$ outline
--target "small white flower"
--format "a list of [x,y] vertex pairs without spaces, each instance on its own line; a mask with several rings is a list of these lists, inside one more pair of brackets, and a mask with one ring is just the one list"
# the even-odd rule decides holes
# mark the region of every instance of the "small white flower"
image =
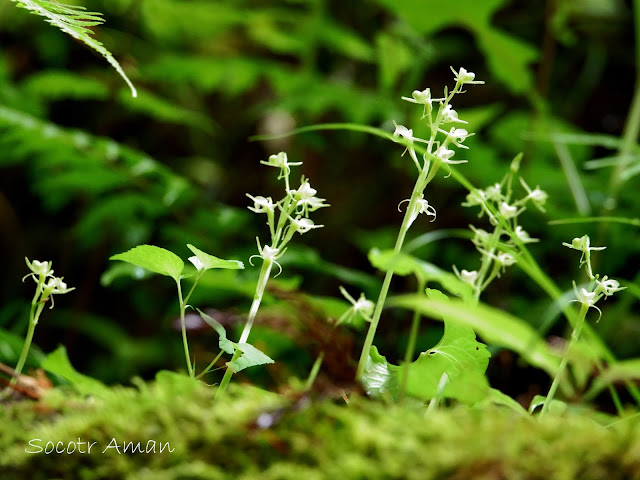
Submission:
[[496,260],[502,267],[506,267],[511,266],[516,263],[516,260],[514,256],[508,253],[502,252],[496,256]]
[[485,198],[492,201],[499,201],[503,198],[502,196],[501,187],[500,183],[496,183],[492,186],[488,187],[484,190],[485,194]]
[[606,275],[600,280],[596,280],[596,287],[593,292],[597,295],[603,295],[606,297],[612,296],[616,292],[624,289],[628,287],[620,287],[620,283],[616,280],[610,279]]
[[[452,164],[456,164],[467,163],[467,160],[459,160],[455,161],[451,159],[455,152],[448,149],[443,145],[436,150],[433,155],[440,159],[443,163],[448,165]],[[449,173],[445,178],[451,175],[451,171],[450,167],[446,167],[449,169]],[[428,161],[428,156],[429,155],[425,154],[425,161]]]
[[526,190],[528,195],[524,198],[531,200],[534,204],[540,211],[545,212],[544,205],[548,198],[548,194],[537,186],[532,190],[527,184],[520,176],[520,181],[524,189]]
[[577,302],[587,306],[590,308],[595,308],[599,313],[598,321],[603,313],[595,304],[600,299],[602,295],[597,295],[595,291],[591,292],[584,288],[578,289],[574,280],[573,283],[573,288],[576,296],[576,300],[572,300],[572,302]]
[[451,143],[459,148],[469,148],[461,143],[467,138],[472,135],[464,129],[457,129],[453,127],[448,132],[441,130],[447,137],[444,143],[445,144]]
[[270,166],[282,169],[278,178],[282,178],[289,175],[291,166],[302,165],[302,162],[288,162],[288,158],[286,152],[281,152],[275,155],[271,155],[267,161],[262,161],[259,163]]
[[576,292],[577,299],[580,303],[585,304],[590,306],[594,306],[596,301],[596,292],[588,292],[585,288],[581,288],[579,292]]
[[476,206],[480,205],[480,206],[484,205],[485,195],[484,191],[477,189],[475,189],[466,195],[466,201],[462,205],[466,207]]
[[291,222],[294,227],[298,233],[303,234],[311,230],[311,229],[320,228],[325,225],[315,225],[311,219],[298,217],[296,219],[292,219]]
[[[424,213],[435,218],[431,221],[435,221],[436,217],[436,211],[434,207],[430,205],[428,201],[424,198],[424,194],[421,194],[417,200],[409,220],[409,226],[411,226],[420,213]],[[398,206],[398,211],[400,211],[400,205],[405,202],[410,202],[410,199],[404,199]]]
[[395,124],[395,122],[394,121],[395,129],[393,135],[395,137],[401,137],[408,141],[411,145],[413,142],[414,138],[412,129],[408,129],[408,128],[402,125]]
[[504,202],[502,202],[499,207],[499,211],[502,216],[507,219],[516,217],[518,214],[518,210],[516,206],[509,205],[508,203]]
[[475,285],[478,278],[479,273],[475,270],[471,271],[464,269],[462,271],[458,271],[457,266],[453,265],[454,272],[459,279],[475,288]]
[[545,203],[549,195],[538,187],[537,187],[529,193],[528,197],[535,203],[541,204],[541,205]]
[[60,294],[67,293],[70,291],[74,290],[74,288],[67,288],[67,284],[64,282],[62,277],[58,278],[59,277],[53,277],[48,283],[45,288],[45,291],[50,289],[50,293]]
[[375,304],[364,296],[364,293],[362,293],[356,302],[353,307],[354,312],[359,313],[366,317],[370,317],[373,313],[375,306]]
[[256,213],[273,213],[275,208],[273,201],[271,197],[267,197],[259,196],[254,197],[249,194],[245,194],[254,201],[254,207],[246,207],[250,210]]
[[427,214],[428,216],[432,216],[434,217],[432,221],[435,221],[436,217],[436,212],[435,208],[428,203],[428,201],[421,196],[416,203],[416,209],[418,214],[423,213]]
[[412,95],[413,101],[414,99],[416,103],[426,105],[431,105],[432,101],[430,89],[426,88],[425,90],[421,91],[417,90],[413,91]]
[[371,322],[371,316],[374,312],[375,304],[365,297],[364,293],[361,294],[357,301],[341,286],[339,288],[342,295],[353,305],[337,320],[336,325],[339,325],[343,323],[352,323],[356,316],[360,316],[367,321]]
[[53,275],[53,271],[51,268],[53,262],[42,262],[35,260],[31,262],[25,257],[26,264],[32,272],[21,279],[23,280],[29,276],[32,276],[37,282],[36,276],[40,277],[41,276],[45,277]]
[[299,207],[299,211],[306,215],[308,212],[317,210],[318,208],[330,206],[324,203],[326,199],[316,197],[317,190],[311,187],[308,181],[303,177],[301,181],[300,189],[295,190],[291,190],[290,194],[297,203],[296,206]]
[[459,119],[457,112],[454,110],[450,104],[447,104],[442,111],[442,123],[462,123],[467,124],[468,122]]
[[273,260],[277,258],[278,258],[279,252],[280,254],[279,249],[271,247],[272,246],[266,245],[265,245],[263,249],[260,251],[261,255],[260,256],[265,259],[269,259]]
[[452,67],[450,67],[455,76],[456,82],[462,84],[483,84],[485,81],[475,81],[475,75],[473,72],[469,72],[464,68],[461,67],[457,73]]
[[435,156],[439,158],[445,163],[449,163],[450,159],[455,153],[453,150],[448,149],[444,146],[440,146],[434,153]]
[[258,237],[256,237],[257,245],[259,253],[258,255],[252,255],[249,259],[249,263],[253,266],[253,257],[259,257],[266,261],[270,261],[274,263],[278,266],[279,270],[278,275],[282,272],[282,268],[276,260],[284,254],[287,249],[281,251],[277,248],[267,245],[263,247],[261,245]]
[[534,238],[530,237],[528,233],[521,227],[523,226],[517,225],[514,232],[518,239],[523,243],[534,243],[539,241],[539,239]]
[[585,265],[586,263],[588,276],[593,279],[594,277],[591,269],[590,258],[590,252],[594,250],[597,251],[605,249],[607,247],[590,247],[590,239],[588,235],[585,235],[581,237],[577,237],[572,240],[571,244],[564,242],[563,241],[562,245],[582,252],[580,260],[580,266]]
[[52,294],[64,294],[70,292],[76,288],[68,288],[66,283],[63,281],[63,277],[52,277],[49,281],[42,289],[42,301],[45,301],[51,298],[51,309],[54,305]]

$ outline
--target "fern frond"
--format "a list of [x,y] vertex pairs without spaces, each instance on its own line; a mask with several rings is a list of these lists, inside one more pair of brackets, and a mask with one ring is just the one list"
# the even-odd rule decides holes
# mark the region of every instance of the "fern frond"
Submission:
[[19,7],[29,10],[32,13],[44,17],[46,21],[103,55],[105,58],[115,69],[130,87],[133,97],[137,97],[137,91],[117,61],[101,42],[91,37],[92,32],[89,27],[99,25],[105,21],[99,12],[87,12],[85,8],[81,6],[69,5],[60,4],[54,0],[12,0]]

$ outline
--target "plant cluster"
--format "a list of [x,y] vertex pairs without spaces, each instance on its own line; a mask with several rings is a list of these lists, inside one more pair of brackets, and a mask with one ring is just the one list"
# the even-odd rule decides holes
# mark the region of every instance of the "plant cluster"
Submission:
[[[600,301],[634,285],[595,273],[591,253],[606,247],[592,247],[588,234],[562,245],[581,252],[580,265],[585,267],[588,283],[574,283],[571,300],[540,266],[528,248],[547,243],[544,237],[525,229],[521,216],[530,206],[544,214],[551,197],[536,178],[530,185],[521,174],[522,153],[515,158],[502,179],[481,190],[468,181],[456,165],[468,163],[462,156],[470,146],[472,117],[460,117],[453,104],[458,95],[483,82],[465,68],[453,69],[453,86],[437,97],[429,87],[401,99],[419,107],[426,138],[414,134],[414,129],[394,122],[394,132],[351,124],[318,125],[314,127],[365,131],[401,143],[418,175],[410,195],[396,207],[405,213],[391,250],[376,245],[368,252],[371,264],[384,273],[380,287],[375,277],[363,275],[368,285],[356,300],[343,285],[338,288],[345,301],[329,315],[335,328],[365,322],[367,329],[354,376],[370,396],[393,402],[414,402],[430,412],[443,404],[460,403],[478,406],[503,405],[525,416],[528,412],[520,403],[491,385],[486,373],[492,351],[508,348],[549,376],[551,385],[547,396],[536,396],[528,405],[530,413],[541,405],[541,416],[572,409],[570,400],[581,395],[591,400],[606,388],[620,417],[625,417],[628,408],[620,398],[618,387],[622,383],[635,402],[640,404],[640,392],[634,383],[640,376],[638,360],[618,361],[586,319],[592,307],[603,317]],[[96,206],[77,229],[86,233],[98,231],[114,210],[122,213],[118,228],[129,234],[123,244],[136,246],[109,258],[127,263],[127,273],[149,272],[172,278],[176,285],[182,346],[189,381],[215,378],[217,402],[225,394],[233,375],[248,368],[275,363],[267,352],[248,341],[272,279],[281,273],[293,237],[323,227],[310,218],[317,210],[329,206],[304,175],[296,184],[291,171],[303,162],[291,162],[283,150],[259,163],[278,170],[278,179],[284,183],[284,195],[277,201],[270,196],[246,194],[251,203],[248,210],[266,220],[268,237],[256,237],[257,252],[247,259],[252,267],[259,258],[260,270],[251,292],[251,306],[236,342],[220,320],[204,311],[205,298],[214,288],[202,288],[213,275],[246,268],[243,261],[220,259],[187,242],[191,255],[186,261],[170,250],[149,244],[154,220],[166,215],[165,210],[177,206],[207,224],[209,212],[204,208],[190,213],[189,207],[199,203],[200,197],[190,191],[188,180],[144,154],[113,141],[66,129],[3,105],[0,109],[0,121],[21,134],[2,140],[18,147],[27,136],[31,142],[23,150],[38,158],[38,185],[43,192],[53,188],[56,206],[62,209],[90,178]],[[466,232],[481,259],[476,269],[457,268],[469,260],[462,257],[444,271],[408,250],[410,231],[422,215],[436,222],[437,190],[426,189],[442,172],[470,190],[462,206],[480,209],[478,218],[487,218],[489,226],[470,225],[471,233]],[[564,315],[571,327],[570,339],[560,352],[545,341],[544,335],[525,319],[482,303],[482,294],[512,266],[517,266],[548,295],[556,310]],[[90,36],[90,28],[102,22],[100,14],[46,0],[13,0],[17,3],[103,54],[130,86],[135,98],[136,90],[111,54]],[[16,385],[25,366],[41,313],[54,296],[75,290],[53,274],[51,262],[26,261],[35,285],[26,337],[7,391]],[[376,335],[389,307],[409,310],[413,316],[402,363],[395,365],[381,354]],[[187,317],[190,307],[217,333],[220,352],[203,368],[199,369],[190,344]],[[104,393],[103,385],[74,371],[63,350],[57,350],[42,363],[47,370],[66,379],[84,393]],[[424,316],[444,323],[444,333],[434,347],[417,348]],[[172,108],[149,96],[141,108],[165,120],[183,118],[184,110]],[[316,261],[350,288],[366,283],[361,276],[323,260]],[[618,162],[607,205],[614,204],[623,182],[634,174]],[[391,295],[392,280],[397,276],[415,276],[414,294]],[[304,389],[311,389],[325,358],[321,352],[312,365]],[[127,232],[127,218],[146,215],[148,223]],[[278,83],[282,70],[272,66],[273,83]],[[350,55],[363,51],[358,41],[353,42]],[[202,117],[191,111],[190,121],[200,125]],[[247,222],[236,227],[235,236],[242,237]],[[61,173],[55,180],[64,186],[52,187],[53,177],[48,172]],[[185,64],[174,58],[165,60],[172,66]],[[100,95],[87,83],[88,96]],[[118,276],[116,266],[103,277]],[[551,138],[560,153],[560,138]],[[174,239],[196,235],[174,233]],[[625,143],[625,156],[635,150]],[[582,196],[574,195],[580,210]],[[377,300],[370,296],[376,286]],[[224,368],[221,379],[214,375]],[[219,362],[225,353],[229,361]],[[634,223],[629,218],[618,223]]]

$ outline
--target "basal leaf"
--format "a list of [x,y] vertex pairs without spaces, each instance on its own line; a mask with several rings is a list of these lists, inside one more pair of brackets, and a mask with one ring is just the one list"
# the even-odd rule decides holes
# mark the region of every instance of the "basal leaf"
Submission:
[[66,350],[64,346],[59,346],[55,351],[47,355],[41,365],[43,369],[54,374],[58,375],[68,381],[79,391],[83,394],[105,395],[108,391],[107,387],[100,382],[88,376],[83,375],[75,370],[69,361]]
[[[490,355],[485,346],[477,341],[473,329],[468,326],[446,318],[444,336],[436,346],[420,354],[419,358],[408,366],[406,394],[411,396],[427,400],[439,395],[449,398],[454,398],[467,403],[475,403],[484,399],[489,391],[489,386],[484,376]],[[389,364],[383,356],[379,355],[376,348],[372,347],[363,376],[363,385],[369,394],[375,396],[390,396],[393,400],[399,397],[404,367]],[[431,296],[445,302],[446,297],[441,292],[430,290]],[[448,382],[442,389],[440,383],[445,373],[448,378]]]
[[372,346],[370,350],[361,381],[366,392],[373,397],[387,397],[396,400],[400,395],[400,367],[389,363],[384,356],[380,355],[376,347]]
[[273,360],[261,351],[248,343],[240,343],[235,344],[236,348],[242,352],[242,355],[236,360],[228,362],[227,365],[234,374],[242,370],[254,366],[275,363]]
[[184,268],[184,263],[177,255],[165,249],[151,245],[140,245],[126,252],[114,255],[109,260],[121,260],[146,269],[155,273],[171,277],[178,281]]
[[458,300],[444,301],[437,299],[430,299],[420,295],[405,295],[389,299],[387,305],[415,310],[434,319],[449,318],[472,328],[488,342],[492,344],[510,349],[518,353],[532,365],[542,369],[553,376],[559,366],[559,359],[531,326],[522,320],[503,311],[483,304],[471,305]]
[[225,352],[229,354],[234,354],[234,343],[229,340],[226,335],[226,331],[224,327],[218,322],[210,316],[206,314],[199,309],[196,309],[204,321],[210,326],[218,333],[219,337],[219,347]]
[[243,269],[244,266],[243,262],[235,260],[224,260],[206,253],[202,251],[190,244],[186,246],[192,251],[204,270],[216,268],[229,269]]

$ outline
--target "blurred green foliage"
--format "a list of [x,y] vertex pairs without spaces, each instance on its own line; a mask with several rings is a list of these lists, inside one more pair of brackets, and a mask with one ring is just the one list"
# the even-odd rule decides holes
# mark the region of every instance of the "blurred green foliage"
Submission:
[[[333,207],[319,212],[317,223],[326,225],[283,259],[284,274],[273,283],[263,321],[290,340],[278,346],[304,360],[267,369],[276,382],[308,371],[315,356],[297,352],[301,345],[312,350],[323,342],[314,336],[315,323],[337,315],[335,306],[320,308],[324,297],[336,297],[341,284],[375,297],[380,277],[367,261],[369,247],[387,248],[400,218],[396,205],[409,195],[411,165],[395,144],[354,132],[317,132],[261,142],[248,141],[255,134],[280,134],[300,126],[329,122],[355,122],[393,130],[392,121],[412,126],[417,120],[399,97],[430,85],[437,90],[450,83],[450,65],[474,71],[486,84],[470,91],[456,108],[474,132],[464,173],[479,188],[500,180],[514,155],[524,151],[523,176],[531,186],[539,185],[549,193],[548,214],[527,213],[525,229],[542,241],[530,248],[551,277],[568,290],[578,270],[576,262],[562,251],[561,242],[586,233],[609,249],[600,270],[627,282],[636,280],[638,260],[637,226],[621,223],[547,224],[547,220],[604,214],[632,218],[637,216],[636,144],[611,210],[611,167],[585,170],[585,161],[615,156],[634,88],[633,24],[623,1],[557,1],[555,10],[541,2],[424,0],[353,2],[330,0],[137,0],[67,0],[103,14],[107,23],[95,29],[95,36],[110,50],[139,90],[136,100],[108,64],[82,45],[7,1],[0,4],[0,256],[4,267],[0,296],[0,362],[13,363],[9,339],[26,330],[26,289],[18,281],[24,274],[23,257],[54,261],[57,270],[76,289],[38,329],[35,342],[46,352],[63,342],[78,369],[110,383],[181,365],[179,333],[174,327],[178,306],[164,282],[137,282],[130,271],[109,271],[108,256],[145,242],[186,254],[185,244],[192,243],[220,257],[247,260],[255,251],[255,236],[266,228],[248,212],[245,193],[270,195],[276,182],[258,169],[258,161],[280,150],[305,163],[305,173]],[[471,244],[459,232],[471,222],[481,226],[474,213],[460,208],[466,191],[449,179],[438,178],[429,199],[438,211],[437,223],[416,225],[413,238],[440,228],[445,239],[423,242],[411,253],[448,271],[453,263],[473,268],[478,261]],[[557,307],[520,271],[514,269],[487,292],[486,301],[527,320],[544,334],[564,334]],[[258,269],[219,273],[204,278],[201,305],[221,310],[231,323],[248,309]],[[617,355],[640,356],[637,338],[640,328],[632,295],[609,304],[597,328]],[[193,327],[198,364],[205,364],[218,343],[214,334]],[[406,334],[396,327],[393,332],[381,332],[378,347],[394,363]],[[507,368],[493,378],[493,385],[515,395],[529,388],[513,383]],[[425,329],[418,346],[423,350],[433,346],[435,326]],[[413,291],[413,280],[396,278],[392,287],[397,292]],[[608,143],[590,135],[577,140],[566,135],[605,133]],[[388,312],[398,325],[409,324],[399,311]],[[313,298],[302,301],[300,289]]]

